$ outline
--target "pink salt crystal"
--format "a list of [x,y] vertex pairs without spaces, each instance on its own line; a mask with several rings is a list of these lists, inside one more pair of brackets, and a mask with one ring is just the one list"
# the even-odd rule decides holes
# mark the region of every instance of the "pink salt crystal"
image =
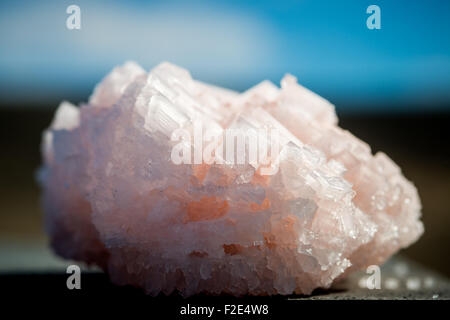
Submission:
[[[420,201],[415,187],[401,173],[400,169],[383,153],[372,154],[368,145],[337,126],[337,118],[332,104],[298,84],[295,78],[289,75],[282,80],[281,89],[266,81],[241,94],[208,85],[192,79],[187,71],[169,63],[161,64],[148,73],[133,62],[113,70],[96,88],[88,104],[78,108],[66,102],[61,104],[49,129],[44,132],[42,146],[44,165],[41,172],[46,225],[54,250],[63,257],[97,264],[107,271],[114,283],[140,286],[150,295],[179,291],[184,297],[200,292],[242,294],[309,294],[317,287],[328,288],[339,277],[372,264],[381,264],[397,251],[416,241],[423,232]],[[278,161],[278,170],[273,176],[262,175],[257,165],[207,164],[174,164],[170,157],[172,148],[171,133],[178,128],[191,130],[194,121],[200,121],[206,129],[219,133],[229,128],[260,128],[269,124],[280,132],[281,149],[270,161]]]

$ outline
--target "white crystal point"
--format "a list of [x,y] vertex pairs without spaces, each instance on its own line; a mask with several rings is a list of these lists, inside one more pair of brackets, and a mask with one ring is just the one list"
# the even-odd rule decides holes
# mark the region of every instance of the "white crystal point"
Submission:
[[80,113],[78,108],[70,103],[65,101],[63,101],[57,109],[53,120],[50,126],[51,130],[72,130],[78,127],[80,122]]
[[[61,104],[49,129],[44,132],[42,146],[44,164],[41,173],[46,226],[54,250],[63,257],[97,264],[107,271],[113,283],[140,286],[149,294],[180,292],[184,296],[205,292],[213,294],[228,293],[235,295],[309,294],[317,287],[329,288],[336,279],[372,264],[381,264],[394,253],[416,241],[423,232],[420,201],[416,188],[403,176],[399,167],[383,153],[372,154],[369,146],[338,126],[334,106],[326,100],[298,84],[295,77],[286,75],[279,88],[267,80],[241,94],[193,80],[188,71],[169,63],[160,64],[148,73],[136,64],[130,62],[113,70],[96,88],[88,104],[78,108],[65,102]],[[268,138],[261,144],[273,151],[265,164],[248,162],[235,164],[225,157],[228,147],[223,135],[231,129],[259,130],[270,127],[279,133],[279,148],[275,149]],[[176,164],[171,157],[176,143],[171,139],[177,130],[195,134],[199,122],[204,131],[222,137],[211,143],[211,161],[191,164]],[[178,145],[194,152],[196,141],[188,137]],[[264,171],[276,168],[272,175],[264,175]],[[246,141],[243,150],[250,150],[250,144]]]
[[111,71],[95,89],[89,101],[89,104],[96,107],[109,107],[115,103],[121,97],[128,85],[141,75],[145,75],[145,70],[140,67],[139,65],[134,62],[127,62],[122,66],[118,67]]

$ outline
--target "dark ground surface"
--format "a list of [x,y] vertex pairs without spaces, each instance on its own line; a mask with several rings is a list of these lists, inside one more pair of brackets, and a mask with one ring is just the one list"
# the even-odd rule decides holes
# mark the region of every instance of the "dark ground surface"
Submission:
[[[404,300],[412,299],[423,300],[450,300],[450,281],[445,277],[403,257],[392,257],[380,270],[380,284],[379,288],[368,289],[367,282],[373,273],[356,272],[348,278],[334,285],[329,289],[317,289],[310,296],[299,295],[264,297],[240,297],[246,299],[252,299],[262,304],[268,300],[278,300],[284,303],[297,300]],[[47,272],[0,272],[0,281],[3,293],[7,291],[9,295],[40,295],[46,297],[78,297],[91,298],[96,297],[127,298],[136,297],[148,299],[150,303],[164,300],[183,301],[187,303],[200,303],[217,302],[217,300],[231,300],[236,298],[225,295],[217,296],[210,296],[203,294],[195,295],[188,298],[183,298],[176,293],[169,296],[161,294],[156,297],[146,296],[142,290],[128,286],[114,286],[109,280],[107,275],[99,271],[81,271],[81,290],[67,290],[66,281],[70,275],[66,274],[64,268],[59,271]]]
[[[374,151],[382,150],[400,165],[406,177],[414,182],[422,199],[425,233],[419,241],[403,252],[404,256],[429,268],[417,271],[421,279],[435,270],[448,278],[450,274],[450,147],[450,113],[433,113],[431,114],[413,114],[381,115],[357,114],[340,116],[340,125],[371,145]],[[49,125],[53,114],[53,110],[11,109],[0,108],[0,144],[2,155],[0,164],[3,168],[0,181],[0,280],[2,289],[26,283],[38,286],[43,283],[48,288],[55,288],[65,284],[66,274],[47,270],[45,261],[53,259],[46,248],[46,237],[42,229],[42,213],[39,207],[39,190],[34,181],[34,173],[40,163],[39,147],[42,130]],[[309,299],[342,299],[367,298],[382,298],[398,298],[442,299],[449,297],[449,286],[447,280],[439,280],[443,287],[435,287],[430,289],[406,290],[404,286],[396,290],[383,291],[362,289],[354,282],[346,282],[344,290],[318,292]],[[87,273],[84,292],[115,292],[121,294],[127,290],[136,294],[141,294],[132,288],[112,287],[103,273]],[[65,264],[61,260],[53,264],[58,269]],[[45,256],[43,265],[38,263],[40,256]],[[39,266],[34,273],[31,263]],[[25,274],[16,270],[25,270]]]

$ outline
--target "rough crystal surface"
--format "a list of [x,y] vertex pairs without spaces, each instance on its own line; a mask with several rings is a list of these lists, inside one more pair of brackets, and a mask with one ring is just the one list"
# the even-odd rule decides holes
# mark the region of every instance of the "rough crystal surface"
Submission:
[[[420,201],[415,186],[402,175],[398,166],[383,153],[372,154],[369,146],[338,126],[334,105],[301,86],[291,74],[284,77],[279,88],[270,82],[265,81],[241,94],[202,83],[192,79],[188,71],[168,63],[162,63],[148,73],[135,63],[130,62],[112,71],[96,88],[88,103],[77,107],[67,102],[61,103],[49,128],[43,133],[42,150],[44,164],[40,172],[46,227],[54,249],[60,256],[96,264],[106,270],[114,283],[136,285],[152,295],[177,291],[186,297],[199,292],[262,295],[301,293],[309,294],[317,287],[328,288],[336,280],[355,270],[382,263],[394,253],[416,241],[423,231]],[[276,157],[280,167],[275,175],[264,175],[252,164],[174,164],[170,157],[174,142],[169,138],[176,127],[191,130],[194,121],[200,121],[206,129],[220,131],[228,128],[272,126],[282,132],[282,145]]]

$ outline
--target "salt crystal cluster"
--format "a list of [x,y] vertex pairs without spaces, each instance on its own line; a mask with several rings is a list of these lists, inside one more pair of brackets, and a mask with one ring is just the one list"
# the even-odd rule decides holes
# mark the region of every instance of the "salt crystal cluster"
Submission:
[[[423,233],[420,202],[416,188],[402,174],[398,166],[383,153],[372,154],[368,145],[337,126],[337,118],[332,104],[298,84],[293,76],[285,75],[279,88],[270,82],[265,81],[241,94],[193,80],[188,71],[168,63],[162,63],[148,73],[135,63],[130,62],[113,70],[96,88],[88,103],[77,108],[66,101],[60,105],[50,126],[43,134],[42,151],[44,164],[40,172],[46,226],[54,250],[63,257],[97,264],[107,272],[115,284],[140,286],[149,294],[180,292],[184,296],[200,293],[242,295],[309,294],[317,287],[328,288],[336,280],[355,270],[382,263],[398,250],[411,244]],[[281,132],[281,148],[270,161],[278,163],[278,171],[272,175],[262,175],[259,167],[249,163],[237,165],[230,163],[175,164],[170,157],[175,143],[170,134],[179,127],[191,131],[194,121],[200,121],[205,128],[220,131],[230,128],[271,126]]]

